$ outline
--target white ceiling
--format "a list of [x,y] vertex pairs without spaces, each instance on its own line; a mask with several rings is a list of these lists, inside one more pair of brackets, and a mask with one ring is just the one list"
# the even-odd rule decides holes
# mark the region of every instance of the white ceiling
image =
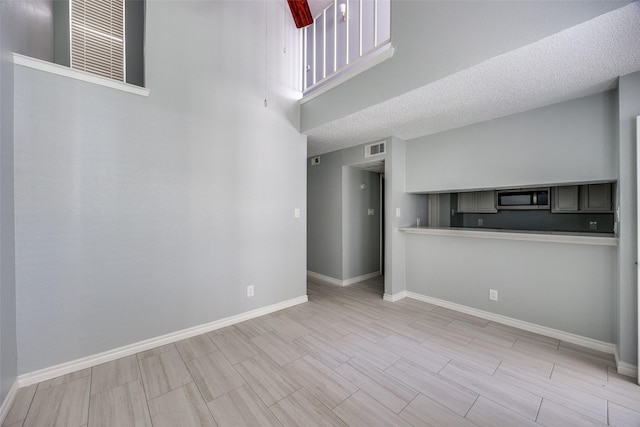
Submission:
[[371,162],[352,165],[355,168],[367,171],[379,173],[385,173],[385,160],[379,160],[377,161],[373,161]]
[[612,89],[617,86],[617,77],[640,70],[640,2],[636,1],[626,6],[528,45],[496,57],[394,98],[304,132],[308,137],[308,155],[312,156],[392,136],[406,140],[516,113]]
[[333,0],[308,0],[308,4],[312,15],[314,19],[327,7],[332,3],[333,3]]

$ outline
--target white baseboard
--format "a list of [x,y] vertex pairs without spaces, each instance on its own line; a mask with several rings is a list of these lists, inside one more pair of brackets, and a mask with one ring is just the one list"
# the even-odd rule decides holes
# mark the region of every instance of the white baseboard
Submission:
[[378,271],[370,273],[364,275],[344,280],[343,281],[343,286],[346,286],[377,277],[381,275],[381,271]]
[[192,337],[274,312],[303,303],[308,301],[307,294],[299,297],[215,321],[185,329],[118,348],[36,371],[20,375],[17,380],[18,387],[25,387],[43,381],[108,362],[127,356]]
[[616,346],[615,353],[615,360],[618,373],[632,378],[638,378],[638,366],[632,364],[627,362],[625,362],[619,359],[619,355]]
[[0,405],[0,426],[3,425],[6,418],[16,397],[19,386],[17,378],[13,383],[2,403]]
[[343,281],[335,278],[317,273],[311,271],[307,271],[307,276],[333,285],[339,286],[343,286]]
[[407,297],[474,316],[542,335],[610,354],[615,354],[615,345],[601,341],[551,328],[493,313],[446,301],[416,293],[407,291]]
[[391,302],[395,302],[405,298],[407,297],[407,291],[402,291],[395,294],[389,294],[385,293],[383,296],[383,300]]
[[318,280],[334,285],[339,286],[346,286],[360,282],[366,280],[380,276],[381,272],[379,271],[348,279],[342,280],[310,271],[307,271],[307,275]]

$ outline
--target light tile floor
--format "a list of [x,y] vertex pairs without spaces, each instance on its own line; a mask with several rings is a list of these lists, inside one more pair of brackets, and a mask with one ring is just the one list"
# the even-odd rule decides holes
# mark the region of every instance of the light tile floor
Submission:
[[309,302],[259,318],[21,389],[3,425],[12,427],[51,426],[271,426],[515,426],[640,426],[640,388],[629,378],[616,374],[612,356],[410,299],[390,303],[382,300],[382,282],[377,279],[342,288],[308,281]]

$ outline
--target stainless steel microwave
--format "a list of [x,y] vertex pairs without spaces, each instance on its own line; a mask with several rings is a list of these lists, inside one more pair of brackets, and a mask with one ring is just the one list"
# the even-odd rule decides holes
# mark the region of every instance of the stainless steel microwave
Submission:
[[550,189],[547,187],[543,188],[522,189],[497,191],[497,208],[500,210],[539,210],[550,209]]

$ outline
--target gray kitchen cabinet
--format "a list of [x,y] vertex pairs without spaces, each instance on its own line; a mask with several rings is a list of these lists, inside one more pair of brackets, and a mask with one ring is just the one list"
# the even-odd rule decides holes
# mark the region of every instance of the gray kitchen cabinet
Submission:
[[496,202],[496,195],[495,191],[478,191],[476,192],[466,192],[458,194],[458,212],[467,213],[497,213]]
[[552,212],[557,213],[595,212],[604,213],[608,213],[612,212],[612,183],[604,183],[602,184],[591,184],[553,187]]
[[496,200],[496,191],[478,191],[476,200],[477,200],[476,212],[487,213],[497,213]]
[[553,187],[553,196],[551,210],[553,212],[576,212],[580,209],[579,202],[579,188],[576,184],[571,186],[563,186]]
[[475,212],[476,207],[477,203],[477,197],[476,192],[464,192],[458,194],[458,212]]
[[603,184],[594,184],[584,185],[580,187],[580,211],[599,212],[612,212],[611,183],[605,183]]

